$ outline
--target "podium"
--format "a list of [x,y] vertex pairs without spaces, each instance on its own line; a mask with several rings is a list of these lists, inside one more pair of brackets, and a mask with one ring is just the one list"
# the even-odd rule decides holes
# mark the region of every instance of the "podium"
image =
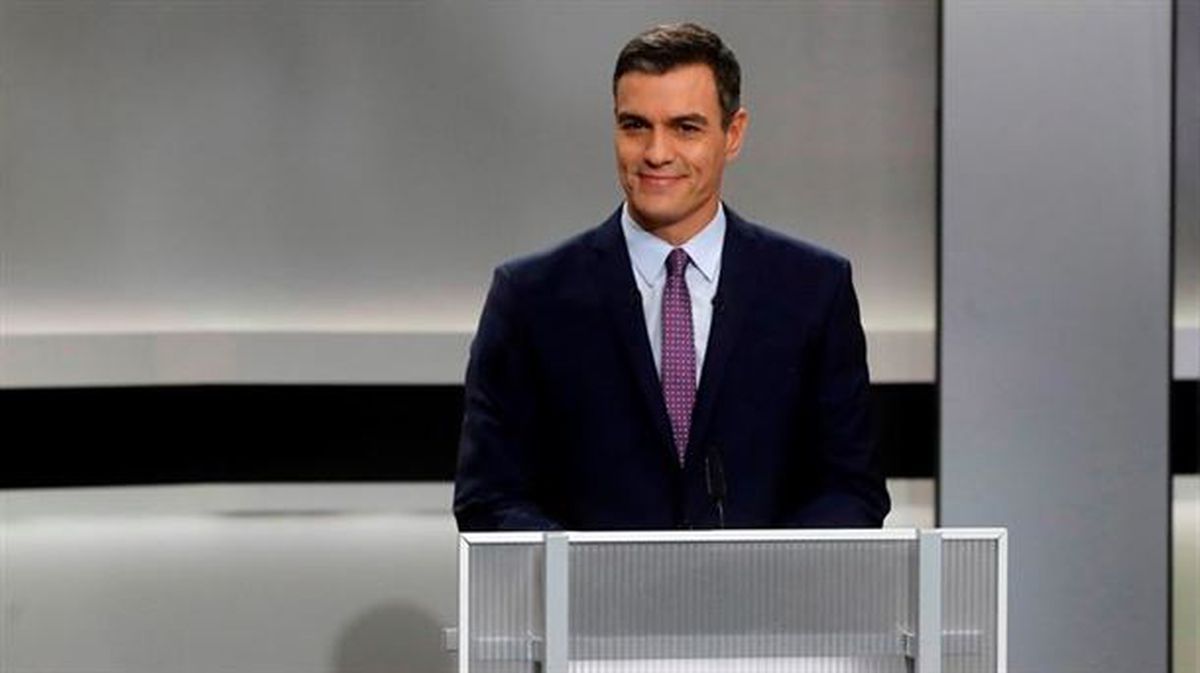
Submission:
[[459,673],[918,673],[1004,673],[1006,669],[1006,531],[1002,529],[888,529],[880,530],[736,530],[665,532],[470,533],[461,535],[459,551],[459,624],[447,633],[447,648],[457,651]]

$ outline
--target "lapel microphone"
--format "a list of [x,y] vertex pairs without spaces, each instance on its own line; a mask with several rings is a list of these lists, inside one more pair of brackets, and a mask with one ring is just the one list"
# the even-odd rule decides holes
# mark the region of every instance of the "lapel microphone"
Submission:
[[723,464],[718,446],[710,444],[705,461],[705,477],[708,493],[715,505],[718,516],[718,528],[725,529],[724,505],[727,489]]

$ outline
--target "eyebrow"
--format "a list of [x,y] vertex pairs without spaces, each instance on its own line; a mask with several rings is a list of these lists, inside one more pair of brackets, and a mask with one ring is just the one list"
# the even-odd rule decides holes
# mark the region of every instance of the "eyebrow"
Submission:
[[[670,118],[667,122],[673,126],[678,126],[687,123],[703,126],[707,126],[709,122],[707,118],[703,114],[697,113],[691,113]],[[635,121],[649,123],[649,120],[642,116],[634,113],[626,112],[618,112],[617,117],[618,123],[629,121]]]

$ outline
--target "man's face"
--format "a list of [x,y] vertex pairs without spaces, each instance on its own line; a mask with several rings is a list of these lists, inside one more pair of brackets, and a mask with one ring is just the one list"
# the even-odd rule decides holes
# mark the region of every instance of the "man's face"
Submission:
[[747,122],[745,109],[737,111],[727,130],[722,128],[720,106],[713,72],[706,64],[683,65],[660,75],[629,71],[618,80],[615,96],[615,145],[619,178],[632,214],[643,227],[660,234],[680,233],[690,237],[716,213],[724,166],[739,154]]

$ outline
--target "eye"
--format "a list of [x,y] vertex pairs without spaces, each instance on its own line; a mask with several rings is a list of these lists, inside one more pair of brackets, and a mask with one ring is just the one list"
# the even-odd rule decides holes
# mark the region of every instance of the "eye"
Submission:
[[626,119],[619,122],[618,127],[623,130],[634,130],[646,128],[646,125],[643,121],[635,119]]

